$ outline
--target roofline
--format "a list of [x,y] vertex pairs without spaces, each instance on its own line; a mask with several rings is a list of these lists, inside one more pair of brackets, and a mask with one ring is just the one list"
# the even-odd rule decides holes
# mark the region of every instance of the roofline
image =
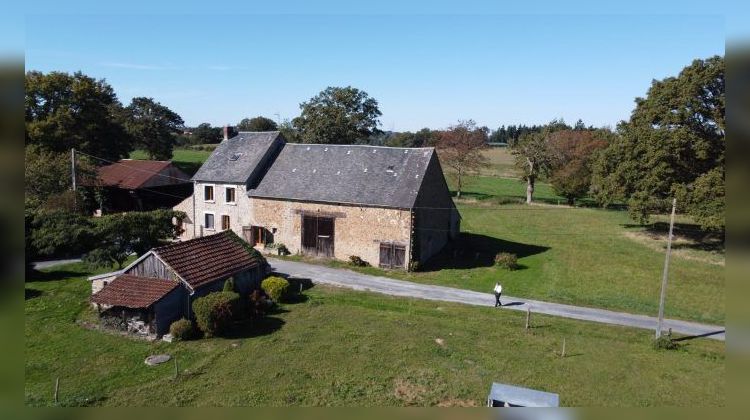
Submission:
[[285,201],[290,201],[308,203],[316,203],[340,205],[364,207],[369,207],[390,209],[401,210],[411,210],[415,208],[414,206],[406,207],[393,206],[372,204],[337,201],[315,200],[296,199],[292,198],[278,197],[258,195],[252,195],[248,191],[248,198],[254,198],[269,199]]
[[93,276],[88,277],[87,280],[90,281],[98,280],[100,279],[118,275],[123,274],[123,270],[114,271],[114,272],[105,273]]
[[281,131],[279,130],[271,130],[269,131],[237,131],[238,135],[244,133],[252,134],[259,133],[281,133]]
[[184,285],[186,285],[189,290],[191,295],[195,292],[195,289],[174,269],[161,258],[155,250],[152,250],[148,252],[150,252],[169,269],[173,272]]
[[377,148],[399,150],[435,150],[435,147],[399,147],[383,146],[360,144],[334,144],[312,143],[292,143],[288,142],[284,145],[297,146],[313,146],[336,147],[350,147]]

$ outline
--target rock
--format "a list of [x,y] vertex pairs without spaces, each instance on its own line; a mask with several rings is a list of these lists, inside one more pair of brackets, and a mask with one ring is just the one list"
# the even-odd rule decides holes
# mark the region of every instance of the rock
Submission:
[[164,334],[166,335],[162,336],[162,340],[166,342],[173,342],[173,336],[170,335],[172,334]]
[[171,356],[167,354],[161,354],[159,355],[153,355],[149,356],[145,359],[145,363],[150,366],[152,366],[167,362],[171,359]]
[[443,346],[445,346],[445,342],[444,339],[440,338],[436,338],[435,341],[438,345]]

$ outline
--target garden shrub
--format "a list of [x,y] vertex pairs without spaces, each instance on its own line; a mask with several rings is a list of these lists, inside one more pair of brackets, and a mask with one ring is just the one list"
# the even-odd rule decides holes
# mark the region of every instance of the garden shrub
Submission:
[[290,252],[286,246],[282,243],[280,243],[276,245],[276,248],[278,255],[283,255],[283,256],[291,254],[290,253]]
[[408,266],[408,271],[413,272],[417,272],[420,270],[421,266],[419,262],[420,261],[411,261]]
[[199,329],[208,337],[220,335],[230,326],[235,316],[241,315],[237,309],[239,302],[239,294],[232,292],[214,292],[197,299],[193,303],[193,309]]
[[654,349],[659,350],[675,350],[679,348],[679,346],[668,334],[667,336],[662,336],[657,339],[653,340],[653,345]]
[[353,255],[349,257],[349,263],[354,266],[359,267],[369,267],[370,265],[368,262],[355,255]]
[[229,277],[225,282],[223,287],[223,291],[226,292],[234,292],[235,290],[235,286],[233,277]]
[[508,270],[515,270],[519,267],[517,262],[517,258],[516,254],[504,252],[500,252],[495,257],[495,264],[499,266]]
[[192,322],[184,318],[173,322],[170,326],[169,332],[175,341],[182,341],[189,340],[193,338],[195,333]]
[[289,282],[285,279],[280,277],[276,277],[272,276],[267,278],[262,281],[261,286],[266,293],[273,301],[278,302],[282,300],[287,294],[289,290]]

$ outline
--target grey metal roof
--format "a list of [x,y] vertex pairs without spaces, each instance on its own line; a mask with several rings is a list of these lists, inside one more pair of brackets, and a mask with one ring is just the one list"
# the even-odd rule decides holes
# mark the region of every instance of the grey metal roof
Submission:
[[559,394],[551,393],[516,386],[498,383],[493,383],[488,396],[488,400],[493,400],[511,404],[515,406],[532,407],[559,407]]
[[279,131],[269,132],[241,132],[235,137],[222,141],[196,173],[192,179],[196,181],[202,181],[236,183],[246,183],[250,177],[276,141],[281,141]]
[[399,148],[353,145],[288,144],[284,145],[279,154],[256,188],[247,192],[250,197],[258,197],[371,205],[384,207],[407,208],[413,207],[430,161],[434,153],[434,148]]

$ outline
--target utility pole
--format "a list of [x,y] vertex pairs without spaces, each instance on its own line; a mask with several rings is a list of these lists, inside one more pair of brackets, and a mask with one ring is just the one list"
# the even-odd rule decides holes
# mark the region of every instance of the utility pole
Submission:
[[75,150],[73,147],[71,150],[71,168],[72,182],[72,186],[74,202],[74,205],[77,209],[77,190],[76,175],[75,154]]
[[661,337],[662,333],[665,299],[667,283],[669,263],[673,234],[673,230],[676,207],[676,198],[673,198],[672,209],[670,218],[670,222],[668,240],[661,288],[659,312],[656,333],[656,337],[657,339]]

